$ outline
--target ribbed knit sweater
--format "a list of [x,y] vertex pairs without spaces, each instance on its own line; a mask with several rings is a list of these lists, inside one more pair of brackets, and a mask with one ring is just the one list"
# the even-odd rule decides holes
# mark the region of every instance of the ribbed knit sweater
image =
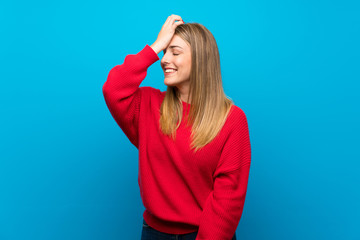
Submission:
[[139,87],[146,76],[148,67],[160,59],[155,51],[147,44],[138,54],[130,54],[125,57],[123,64],[114,66],[110,71],[102,89],[106,104],[113,118],[131,142],[139,150],[139,169],[138,182],[140,189],[140,193],[145,209],[143,217],[149,226],[161,232],[173,234],[183,234],[198,231],[196,240],[230,240],[235,233],[243,211],[249,175],[251,156],[250,142],[247,119],[242,109],[233,105],[224,126],[214,140],[195,153],[190,148],[190,140],[191,128],[185,125],[186,115],[191,104],[182,101],[184,117],[176,133],[176,140],[162,133],[159,126],[160,107],[166,93],[151,87]]

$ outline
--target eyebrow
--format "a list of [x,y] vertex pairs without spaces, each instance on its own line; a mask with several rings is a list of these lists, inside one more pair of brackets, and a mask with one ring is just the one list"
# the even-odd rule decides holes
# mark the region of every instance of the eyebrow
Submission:
[[[172,45],[170,46],[169,47],[169,48],[173,48],[172,49],[177,47],[183,49],[183,48],[177,45]],[[166,49],[164,49],[163,51],[165,54],[166,50]]]
[[178,47],[182,49],[184,48],[181,47],[176,45],[172,45],[170,46],[169,47],[169,48],[173,48]]

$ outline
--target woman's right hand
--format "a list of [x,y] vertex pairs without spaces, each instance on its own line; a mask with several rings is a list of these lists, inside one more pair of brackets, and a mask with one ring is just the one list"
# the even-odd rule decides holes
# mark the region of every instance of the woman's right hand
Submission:
[[[172,14],[172,15],[168,17],[161,29],[160,33],[159,33],[156,41],[150,46],[157,54],[168,46],[175,32],[175,28],[179,25],[180,25],[184,23],[181,17],[177,15]],[[174,21],[179,20],[176,22]]]

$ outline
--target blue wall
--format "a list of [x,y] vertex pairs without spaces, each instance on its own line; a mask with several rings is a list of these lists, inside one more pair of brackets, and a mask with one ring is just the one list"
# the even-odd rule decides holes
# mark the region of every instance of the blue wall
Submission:
[[[360,239],[359,150],[359,79],[360,5],[358,1],[252,0],[214,3],[182,0],[171,2],[140,1],[129,3],[118,1],[57,1],[16,1],[0,3],[0,102],[1,106],[0,131],[0,239],[140,239],[143,208],[137,181],[137,150],[128,140],[111,116],[103,99],[102,87],[111,68],[122,63],[126,55],[138,53],[145,45],[154,42],[166,18],[172,14],[180,15],[185,21],[203,23],[214,35],[219,46],[225,92],[247,114],[252,148],[252,163],[244,211],[236,234],[241,240],[336,239]],[[148,75],[141,86],[151,86],[165,91],[159,60],[149,68]]]

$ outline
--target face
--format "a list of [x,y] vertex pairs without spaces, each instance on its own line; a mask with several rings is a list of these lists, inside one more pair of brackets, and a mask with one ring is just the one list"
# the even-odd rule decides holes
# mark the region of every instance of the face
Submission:
[[165,77],[164,81],[165,85],[170,86],[176,86],[180,90],[184,90],[188,88],[190,82],[189,80],[190,76],[191,64],[191,51],[190,47],[187,42],[186,42],[180,37],[175,34],[166,49],[164,49],[164,55],[161,60],[161,66],[164,72]]

